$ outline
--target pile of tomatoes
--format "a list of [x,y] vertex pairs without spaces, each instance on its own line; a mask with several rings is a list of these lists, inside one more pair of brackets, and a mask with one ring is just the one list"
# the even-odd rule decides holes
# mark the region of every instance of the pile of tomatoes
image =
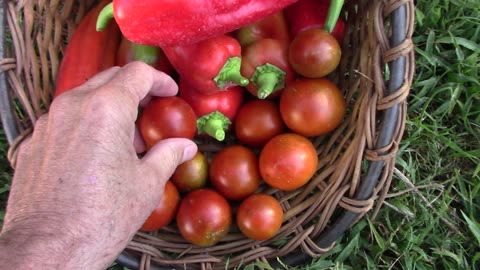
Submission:
[[[340,60],[340,47],[335,37],[320,29],[308,29],[296,35],[289,44],[287,65],[294,71],[294,79],[286,81],[283,87],[270,96],[260,97],[240,86],[234,86],[210,95],[203,95],[185,90],[186,86],[179,82],[180,94],[174,97],[163,97],[154,99],[140,112],[137,124],[147,147],[151,147],[160,140],[172,137],[193,138],[199,142],[218,141],[222,146],[220,151],[208,154],[200,152],[191,160],[180,165],[167,183],[161,202],[142,227],[142,231],[158,230],[174,221],[181,235],[190,243],[200,246],[211,246],[221,240],[236,225],[245,236],[254,240],[265,240],[274,236],[280,228],[284,219],[282,205],[275,197],[261,192],[265,186],[284,191],[293,191],[305,185],[318,170],[318,153],[310,138],[327,134],[339,126],[343,120],[346,108],[343,93],[326,76],[335,70]],[[227,122],[211,118],[206,128],[210,132],[199,132],[199,117],[213,112],[227,116]]]

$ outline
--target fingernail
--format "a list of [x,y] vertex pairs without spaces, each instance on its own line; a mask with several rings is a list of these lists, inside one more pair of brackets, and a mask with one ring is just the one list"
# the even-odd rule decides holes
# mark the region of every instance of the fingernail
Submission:
[[182,163],[189,160],[193,159],[193,158],[196,154],[198,150],[197,145],[194,143],[192,143],[185,147],[183,154]]

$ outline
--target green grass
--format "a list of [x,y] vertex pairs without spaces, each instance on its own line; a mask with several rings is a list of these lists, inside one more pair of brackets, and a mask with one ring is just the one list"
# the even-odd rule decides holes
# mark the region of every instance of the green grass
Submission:
[[[406,132],[400,148],[390,195],[376,219],[372,221],[368,216],[356,225],[340,240],[335,248],[325,256],[296,269],[480,269],[480,91],[479,67],[480,63],[480,2],[476,0],[427,1],[419,0],[417,6],[414,40],[416,47],[416,77],[410,97]],[[7,145],[2,133],[0,144],[1,157],[0,164],[0,209],[4,209],[5,200],[9,187],[11,171],[5,158]]]

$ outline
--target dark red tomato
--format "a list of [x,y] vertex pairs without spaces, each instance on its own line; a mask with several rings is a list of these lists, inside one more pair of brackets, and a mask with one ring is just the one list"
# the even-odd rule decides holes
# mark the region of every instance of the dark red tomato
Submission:
[[299,188],[308,182],[317,169],[318,163],[318,158],[315,147],[306,137],[293,133],[284,133],[274,137],[265,145],[260,154],[259,163],[261,176],[266,183],[275,188],[286,191],[290,191]]
[[180,196],[178,191],[174,184],[170,181],[168,181],[165,186],[163,195],[159,204],[156,208],[151,214],[142,226],[140,230],[149,232],[157,230],[171,223],[177,212],[178,207],[180,202]]
[[255,192],[260,183],[260,176],[257,157],[253,151],[246,147],[238,145],[233,145],[224,148],[215,155],[211,161],[209,170],[210,180],[216,190],[225,197],[232,200],[240,200]]
[[235,124],[235,132],[239,141],[254,147],[258,147],[262,146],[273,137],[283,132],[286,128],[284,124],[278,107],[274,102],[267,100],[253,100],[240,107]]
[[198,152],[192,159],[181,164],[177,167],[174,173],[171,178],[171,180],[176,186],[180,192],[188,192],[205,187],[207,181],[208,175],[208,162],[204,154]]
[[299,33],[293,40],[290,45],[288,55],[290,64],[297,73],[305,77],[314,78],[318,78],[326,76],[336,69],[341,59],[341,49],[335,37],[323,30],[318,28],[312,28]]
[[329,80],[324,78],[318,79],[304,79],[298,80],[287,87],[281,97],[280,102],[280,111],[285,124],[293,131],[305,136],[316,136],[325,134],[335,129],[343,120],[346,108],[345,100],[342,93],[334,83]]
[[188,193],[181,203],[176,218],[178,228],[183,238],[193,244],[204,247],[213,245],[222,239],[229,231],[232,221],[232,211],[228,202],[225,198],[215,191],[210,189],[200,189]]
[[258,194],[254,194],[248,197],[242,202],[237,211],[236,220],[237,225],[242,233],[249,238],[255,240],[266,240],[272,237],[277,233],[281,226],[283,221],[283,210],[279,202],[273,197],[269,195],[260,193]]
[[190,105],[181,98],[173,96],[174,97],[162,97],[151,100],[140,114],[137,122],[139,130],[148,149],[149,148],[159,141],[168,138],[179,137],[193,139],[197,131],[196,124],[196,116]]

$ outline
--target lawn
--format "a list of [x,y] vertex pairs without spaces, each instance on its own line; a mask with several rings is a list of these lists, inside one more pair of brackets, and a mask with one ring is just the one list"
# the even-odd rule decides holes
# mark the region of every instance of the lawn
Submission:
[[[480,53],[480,0],[418,0],[417,5],[414,41],[416,48],[416,75],[409,99],[408,116],[404,138],[401,144],[394,173],[394,181],[389,195],[376,219],[372,220],[368,216],[354,226],[327,255],[297,269],[480,269],[480,81],[479,77]],[[12,172],[6,159],[7,144],[4,135],[0,132],[0,222],[2,220]]]

